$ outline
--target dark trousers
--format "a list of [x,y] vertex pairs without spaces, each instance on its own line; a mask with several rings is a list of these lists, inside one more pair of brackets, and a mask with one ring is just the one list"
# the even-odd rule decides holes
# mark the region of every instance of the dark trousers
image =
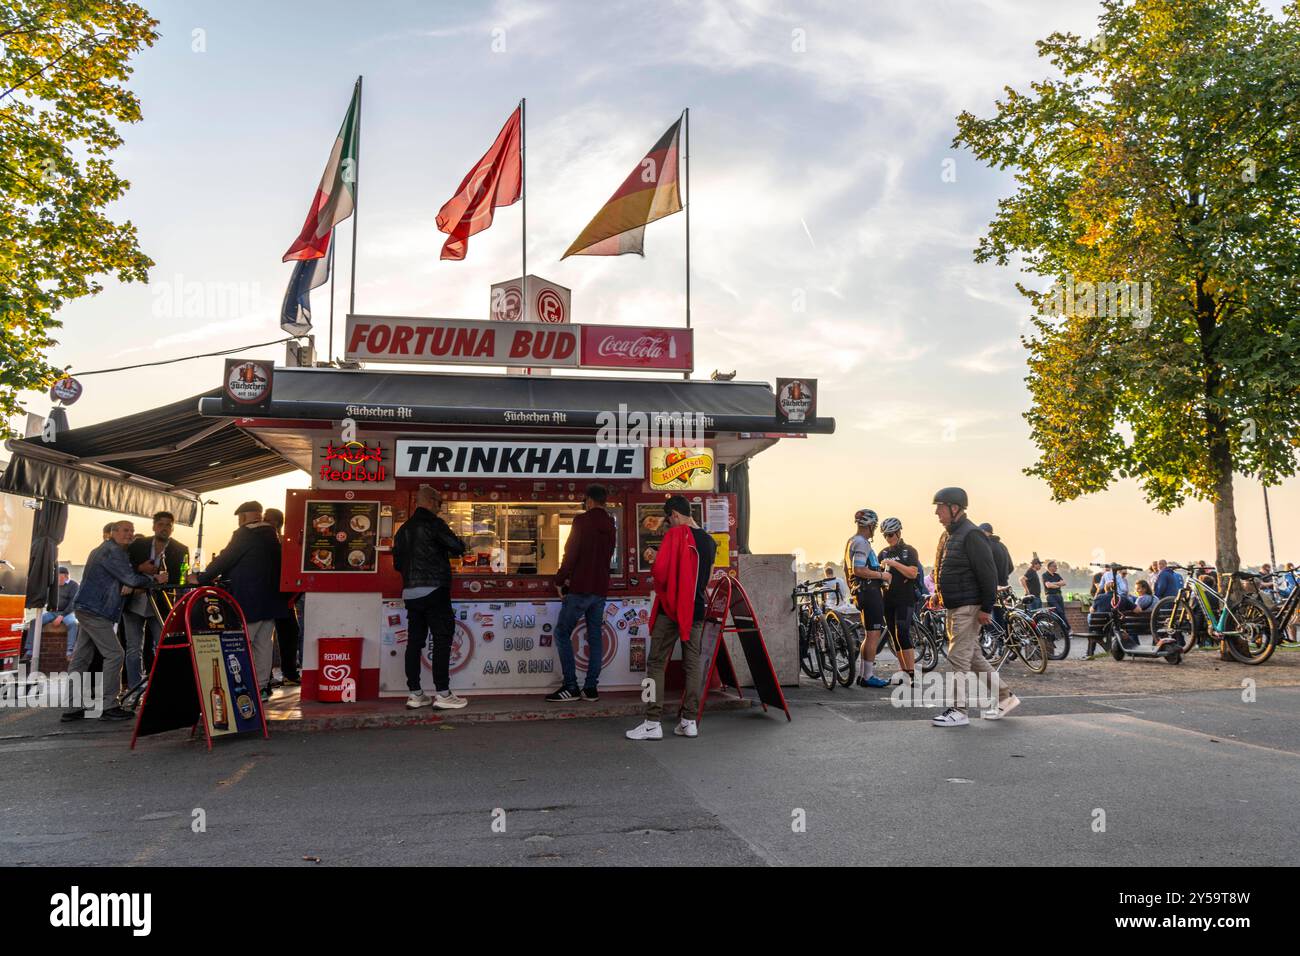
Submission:
[[276,645],[279,653],[281,669],[284,677],[294,680],[300,680],[299,663],[299,646],[300,638],[297,617],[289,616],[275,619]]
[[1066,614],[1064,598],[1058,591],[1053,590],[1048,592],[1048,603],[1068,633],[1069,625]]
[[432,635],[432,668],[435,690],[441,692],[449,691],[449,666],[451,646],[455,625],[449,587],[444,586],[423,597],[406,601],[408,632],[405,665],[408,690],[415,693],[421,690],[421,671],[423,651],[427,636]]

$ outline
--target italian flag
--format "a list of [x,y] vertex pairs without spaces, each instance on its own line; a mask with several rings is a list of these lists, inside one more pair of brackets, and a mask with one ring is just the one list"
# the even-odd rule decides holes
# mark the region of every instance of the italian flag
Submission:
[[572,255],[620,255],[630,253],[643,255],[644,233],[646,224],[682,210],[678,184],[679,135],[682,122],[680,118],[663,135],[634,169],[563,255],[562,259]]
[[326,255],[332,230],[336,224],[352,216],[354,211],[359,145],[360,79],[358,79],[351,101],[313,200],[301,232],[285,254],[282,261],[318,259]]

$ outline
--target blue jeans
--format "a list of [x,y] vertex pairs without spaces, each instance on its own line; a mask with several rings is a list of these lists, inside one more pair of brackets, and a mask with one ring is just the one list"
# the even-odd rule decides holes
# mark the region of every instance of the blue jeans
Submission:
[[563,675],[563,687],[577,690],[575,657],[571,635],[579,620],[585,618],[587,627],[586,633],[589,652],[589,660],[584,687],[590,690],[596,690],[601,669],[603,649],[602,628],[606,598],[600,595],[571,593],[564,596],[555,631],[556,643]]
[[[71,657],[76,640],[78,624],[74,613],[70,610],[64,617],[64,623],[67,629],[67,656]],[[42,627],[49,624],[60,615],[51,611],[45,611],[42,615]],[[26,643],[30,645],[30,638]],[[27,650],[31,650],[28,645]]]
[[1041,598],[1035,595],[1030,594],[1026,596],[1030,599],[1029,608],[1031,610],[1037,610],[1042,608],[1043,604]]

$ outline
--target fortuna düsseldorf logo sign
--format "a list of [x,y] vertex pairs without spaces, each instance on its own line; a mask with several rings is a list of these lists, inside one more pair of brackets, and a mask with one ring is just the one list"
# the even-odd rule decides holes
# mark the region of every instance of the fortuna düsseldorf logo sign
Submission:
[[621,479],[644,478],[644,450],[635,446],[602,446],[591,444],[524,442],[465,442],[426,440],[397,440],[396,477],[571,477]]

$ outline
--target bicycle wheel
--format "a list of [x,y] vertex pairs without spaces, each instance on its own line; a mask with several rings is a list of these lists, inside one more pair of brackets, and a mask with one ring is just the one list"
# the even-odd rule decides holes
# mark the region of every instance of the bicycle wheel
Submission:
[[1016,615],[1009,622],[1008,646],[1025,664],[1032,673],[1041,674],[1046,671],[1049,659],[1047,646],[1030,621]]
[[836,654],[834,645],[823,618],[814,618],[812,628],[818,655],[819,667],[819,676],[824,686],[829,690],[834,690],[837,678],[836,673]]
[[848,687],[852,684],[855,672],[854,661],[857,656],[853,648],[853,642],[850,636],[850,628],[834,611],[828,611],[824,617],[830,644],[835,648],[836,678],[840,686]]
[[816,655],[810,622],[806,614],[801,612],[799,626],[800,658],[800,668],[810,679],[820,679],[820,661]]
[[1258,598],[1250,597],[1229,608],[1228,629],[1239,633],[1223,636],[1229,653],[1241,663],[1252,665],[1263,663],[1271,656],[1276,647],[1275,622],[1267,607]]
[[981,627],[979,638],[980,651],[993,667],[999,667],[1005,660],[1007,653],[1007,645],[1004,634],[995,624],[988,624]]
[[912,623],[912,634],[916,660],[916,664],[924,673],[928,673],[937,666],[939,659],[939,652],[936,638],[923,616],[917,614]]
[[1050,660],[1063,660],[1068,657],[1070,646],[1070,636],[1068,631],[1054,612],[1049,610],[1045,613],[1041,613],[1034,616],[1033,623],[1047,646]]

